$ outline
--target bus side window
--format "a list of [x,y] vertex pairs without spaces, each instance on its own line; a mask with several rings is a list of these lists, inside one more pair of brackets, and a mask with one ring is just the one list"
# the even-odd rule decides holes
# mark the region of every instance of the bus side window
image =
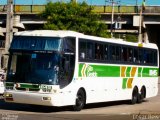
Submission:
[[91,59],[95,58],[93,56],[93,46],[94,48],[93,43],[89,42],[87,42],[86,57],[86,58]]
[[119,61],[120,61],[121,56],[120,52],[121,48],[120,46],[116,46],[116,60]]
[[86,42],[84,42],[80,41],[79,48],[79,58],[81,59],[85,59],[86,57]]
[[143,57],[143,63],[146,64],[147,63],[147,59],[148,53],[147,55],[147,50],[144,50]]
[[103,45],[101,44],[96,43],[95,46],[95,59],[102,60],[103,60],[104,56],[103,58]]
[[104,48],[104,59],[107,60],[108,60],[108,45],[105,45]]
[[153,59],[154,56],[153,53],[154,55],[153,50],[149,50],[151,51],[147,51],[147,63],[150,64],[154,63],[153,61],[154,57]]
[[122,61],[127,61],[127,56],[128,58],[127,52],[127,48],[126,47],[122,47],[121,54],[122,52]]
[[134,49],[133,60],[134,63],[137,63],[138,61],[138,49]]
[[157,65],[157,51],[155,49],[154,54],[154,63],[152,64]]
[[143,63],[143,49],[140,49],[139,47],[138,54],[138,63]]
[[112,45],[109,46],[110,56],[109,54],[110,60],[114,60],[115,62],[116,58],[116,47]]
[[132,48],[128,48],[128,50],[129,54],[128,52],[129,57],[128,60],[129,62],[133,62],[133,49]]

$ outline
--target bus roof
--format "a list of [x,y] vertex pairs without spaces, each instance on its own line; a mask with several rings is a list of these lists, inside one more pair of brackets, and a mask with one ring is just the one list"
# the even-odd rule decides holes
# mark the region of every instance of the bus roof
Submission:
[[84,35],[84,34],[73,31],[63,30],[35,30],[31,31],[24,31],[15,33],[16,36],[41,36],[48,37],[46,36],[51,37],[64,37],[68,36],[73,37],[80,36]]
[[119,44],[134,46],[144,47],[149,48],[158,49],[157,45],[153,43],[142,43],[144,44],[129,42],[122,40],[124,39],[110,38],[106,38],[98,37],[94,36],[86,35],[85,34],[73,31],[65,30],[35,30],[31,31],[24,31],[15,33],[15,36],[35,36],[50,37],[76,37],[84,39],[86,39],[90,40],[90,39],[94,41],[99,41],[112,43]]

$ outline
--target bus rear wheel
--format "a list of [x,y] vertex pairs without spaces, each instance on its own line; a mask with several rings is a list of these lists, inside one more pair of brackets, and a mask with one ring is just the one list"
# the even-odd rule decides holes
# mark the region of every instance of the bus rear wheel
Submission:
[[133,90],[132,95],[131,104],[136,104],[138,100],[138,88],[136,86]]
[[86,100],[85,95],[85,93],[81,88],[77,93],[75,105],[73,107],[74,112],[75,111],[79,111],[84,107],[85,103],[85,98]]
[[142,103],[146,95],[146,90],[144,86],[141,88],[141,93],[139,95],[138,99],[138,103]]

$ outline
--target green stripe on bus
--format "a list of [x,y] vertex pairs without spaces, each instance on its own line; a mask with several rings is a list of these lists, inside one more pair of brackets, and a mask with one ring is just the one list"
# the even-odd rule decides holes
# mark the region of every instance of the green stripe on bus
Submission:
[[[100,65],[86,64],[80,63],[79,65],[78,76],[81,77],[120,77],[121,75],[121,68],[120,66],[104,65]],[[158,68],[142,67],[138,67],[138,75],[133,76],[136,77],[157,77],[158,75],[158,70],[159,70]],[[125,72],[126,76],[124,77],[131,77],[131,72],[132,66],[131,66],[127,67],[127,68]]]
[[[78,73],[79,77],[120,77],[120,67],[118,66],[112,66],[96,65],[91,65],[79,64],[79,69]],[[85,75],[87,76],[84,76]]]
[[141,76],[142,67],[139,67],[138,70],[138,77],[142,77]]
[[93,69],[97,72],[98,77],[104,77],[106,76],[111,77],[120,77],[120,67],[118,66],[106,66],[92,65]]
[[122,88],[125,89],[127,88],[127,79],[129,78],[123,78]]
[[142,75],[142,77],[157,77],[158,75],[158,68],[143,68]]
[[126,77],[130,77],[130,75],[131,67],[127,67],[126,73]]
[[79,64],[79,67],[78,76],[81,76],[81,71],[84,64]]

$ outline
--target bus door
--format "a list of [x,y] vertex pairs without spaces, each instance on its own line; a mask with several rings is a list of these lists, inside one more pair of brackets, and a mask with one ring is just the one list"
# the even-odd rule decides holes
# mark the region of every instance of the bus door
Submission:
[[65,54],[63,55],[62,56],[60,66],[60,79],[59,83],[60,81],[60,86],[61,88],[64,87],[69,84],[72,80],[74,72],[75,60],[75,55],[71,54]]

